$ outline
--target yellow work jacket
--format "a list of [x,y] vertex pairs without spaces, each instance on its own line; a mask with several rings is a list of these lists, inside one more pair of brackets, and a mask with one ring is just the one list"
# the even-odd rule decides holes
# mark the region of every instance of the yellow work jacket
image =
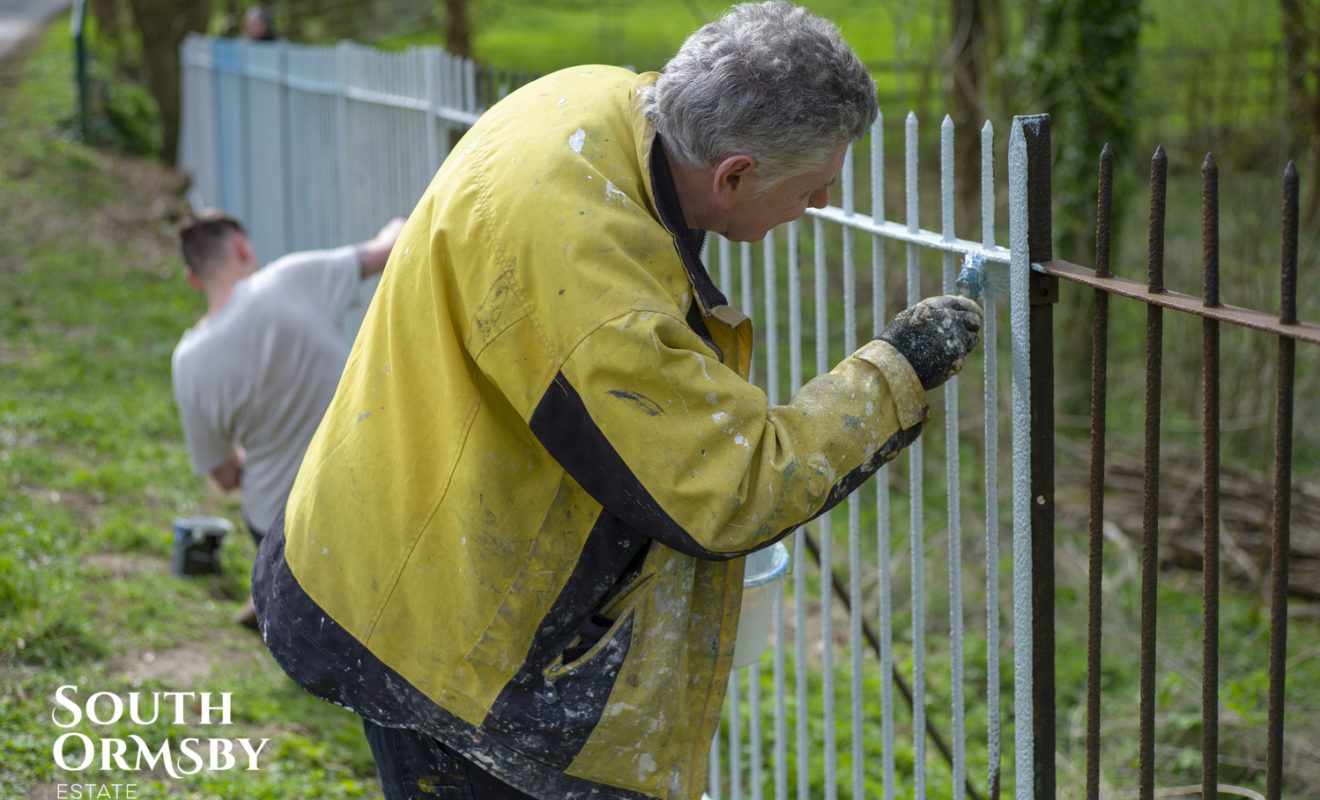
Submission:
[[[508,783],[537,797],[697,798],[706,784],[707,756],[729,675],[746,553],[769,546],[840,500],[918,434],[928,416],[926,396],[909,364],[886,343],[873,341],[778,407],[746,379],[752,335],[746,317],[728,306],[697,257],[702,234],[686,229],[659,140],[640,111],[639,92],[657,76],[589,65],[552,74],[518,90],[484,114],[448,157],[403,229],[362,326],[340,385],[303,462],[280,530],[263,546],[253,582],[264,634],[282,666],[308,690],[383,724],[416,728],[445,742]],[[580,647],[585,621],[602,626]]]

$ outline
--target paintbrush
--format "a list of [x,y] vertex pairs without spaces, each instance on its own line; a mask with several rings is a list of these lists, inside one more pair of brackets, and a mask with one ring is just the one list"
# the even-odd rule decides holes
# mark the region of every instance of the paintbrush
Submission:
[[962,267],[955,281],[955,293],[979,303],[983,297],[996,298],[1002,295],[1003,270],[998,271],[998,275],[993,275],[983,255],[977,252],[968,252],[965,256]]

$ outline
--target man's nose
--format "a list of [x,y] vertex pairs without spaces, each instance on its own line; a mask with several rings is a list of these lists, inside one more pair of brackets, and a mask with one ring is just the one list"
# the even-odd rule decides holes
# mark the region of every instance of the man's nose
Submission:
[[808,205],[813,208],[823,208],[829,205],[830,191],[828,187],[814,192],[810,195]]

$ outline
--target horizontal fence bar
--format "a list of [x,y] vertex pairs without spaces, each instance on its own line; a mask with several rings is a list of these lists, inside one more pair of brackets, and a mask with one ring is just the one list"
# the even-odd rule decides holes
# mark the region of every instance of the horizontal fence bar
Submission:
[[1154,305],[1198,315],[1210,319],[1256,330],[1294,340],[1320,344],[1320,324],[1299,321],[1291,324],[1280,323],[1276,315],[1230,305],[1206,306],[1201,298],[1173,291],[1151,292],[1144,283],[1118,277],[1100,278],[1093,270],[1066,261],[1052,260],[1039,264],[1044,272],[1087,286]]
[[1008,265],[1011,253],[1008,248],[986,245],[980,242],[958,239],[948,239],[946,233],[911,227],[906,223],[884,220],[875,220],[871,215],[849,212],[834,206],[828,206],[820,209],[808,208],[807,215],[821,218],[831,222],[860,230],[895,241],[918,245],[936,252],[964,255],[971,253],[980,254],[986,261]]
[[340,96],[359,102],[395,108],[431,112],[438,118],[470,126],[480,118],[481,110],[469,110],[448,106],[435,106],[428,97],[415,97],[344,85],[334,81],[323,81],[292,75],[278,68],[265,65],[257,65],[245,60],[236,64],[225,61],[212,61],[208,53],[185,50],[184,64],[207,68],[218,73],[234,75],[281,85],[304,93]]
[[482,114],[478,112],[471,112],[445,107],[432,108],[429,101],[424,98],[413,98],[377,91],[348,87],[343,92],[348,99],[358,102],[411,110],[428,111],[440,118],[469,125],[475,124]]

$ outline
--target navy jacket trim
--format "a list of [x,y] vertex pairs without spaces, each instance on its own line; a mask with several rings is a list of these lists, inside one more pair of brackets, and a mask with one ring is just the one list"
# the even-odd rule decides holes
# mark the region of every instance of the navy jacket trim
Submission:
[[[642,531],[669,547],[689,555],[710,560],[725,560],[745,555],[748,551],[729,553],[708,550],[700,545],[660,507],[594,422],[576,390],[561,372],[555,378],[532,415],[531,429],[538,439],[565,470],[606,509],[621,518],[627,527]],[[917,437],[925,426],[917,425],[897,432],[863,463],[832,486],[824,504],[810,519],[814,519],[834,507]],[[757,550],[781,539],[800,527],[800,523],[782,530],[758,545]]]
[[704,548],[678,523],[672,519],[642,484],[591,417],[579,394],[561,371],[555,377],[533,412],[530,422],[532,432],[557,462],[598,502],[634,531],[640,531],[673,549],[692,556],[709,560],[726,560],[742,555],[738,553],[722,553]]
[[[824,505],[809,519],[814,519],[829,511],[867,480],[882,466],[891,460],[904,448],[916,440],[924,427],[924,423],[897,432],[861,465],[846,475],[832,487]],[[790,533],[791,529],[780,534],[779,538]]]
[[664,226],[674,237],[676,249],[682,260],[701,305],[706,311],[728,303],[726,297],[716,286],[700,258],[700,253],[707,233],[698,229],[688,228],[680,205],[671,170],[665,157],[662,137],[657,133],[654,137],[650,155],[650,169],[657,211]]

